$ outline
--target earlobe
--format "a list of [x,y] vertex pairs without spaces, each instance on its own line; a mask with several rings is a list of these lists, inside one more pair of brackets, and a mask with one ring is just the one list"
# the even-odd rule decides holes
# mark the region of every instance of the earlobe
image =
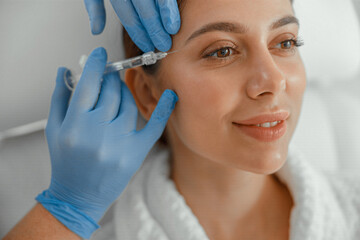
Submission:
[[147,74],[140,68],[136,68],[134,69],[130,69],[126,70],[125,75],[125,82],[132,94],[135,100],[137,106],[141,114],[146,120],[150,119],[152,113],[156,107],[158,100],[155,94],[155,87],[151,80],[151,77]]

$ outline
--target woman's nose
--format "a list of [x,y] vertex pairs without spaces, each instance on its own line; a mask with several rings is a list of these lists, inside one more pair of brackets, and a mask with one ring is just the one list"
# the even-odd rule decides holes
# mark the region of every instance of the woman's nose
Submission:
[[274,97],[280,93],[286,90],[286,79],[283,73],[274,59],[270,52],[267,51],[265,54],[264,52],[253,57],[252,61],[250,63],[248,79],[246,90],[249,97],[256,100],[265,96],[269,96]]

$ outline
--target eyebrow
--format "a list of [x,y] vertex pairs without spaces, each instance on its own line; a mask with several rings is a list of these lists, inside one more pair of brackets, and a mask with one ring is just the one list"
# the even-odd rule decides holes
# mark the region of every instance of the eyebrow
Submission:
[[[237,23],[229,22],[214,22],[216,23],[211,23],[206,25],[202,27],[198,30],[193,33],[186,41],[187,44],[190,40],[191,40],[201,35],[206,33],[215,31],[230,32],[234,33],[243,34],[247,33],[249,29],[247,25]],[[299,20],[295,17],[290,15],[274,21],[269,27],[269,30],[274,30],[288,24],[296,24],[300,27]]]

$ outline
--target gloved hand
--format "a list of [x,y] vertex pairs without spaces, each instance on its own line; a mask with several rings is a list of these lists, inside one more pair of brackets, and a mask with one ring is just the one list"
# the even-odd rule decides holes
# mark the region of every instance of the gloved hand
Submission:
[[[176,0],[111,0],[112,5],[122,24],[125,28],[136,45],[144,52],[153,51],[155,46],[159,51],[167,51],[171,48],[172,42],[169,34],[176,34],[180,27],[180,16]],[[106,16],[103,0],[84,0],[90,20],[91,29],[93,34],[100,34],[103,30],[105,26]]]
[[103,76],[107,58],[106,49],[96,48],[89,57],[80,80],[76,88],[69,106],[68,102],[71,94],[64,83],[64,74],[69,78],[69,72],[64,68],[59,68],[58,73],[56,87],[53,94],[46,134],[50,153],[52,170],[51,183],[48,189],[38,196],[37,200],[68,228],[84,238],[89,238],[92,232],[98,228],[97,223],[111,204],[122,192],[132,177],[139,168],[149,151],[161,135],[178,99],[175,93],[170,90],[165,90],[160,99],[156,108],[146,126],[141,131],[136,131],[137,115],[137,108],[134,100],[128,88],[120,79],[117,73]]

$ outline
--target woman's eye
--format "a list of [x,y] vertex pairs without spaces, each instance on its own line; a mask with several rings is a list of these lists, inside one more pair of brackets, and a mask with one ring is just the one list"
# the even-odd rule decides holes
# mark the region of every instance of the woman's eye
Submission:
[[230,47],[225,47],[220,49],[219,49],[207,55],[207,57],[224,58],[230,57],[234,52],[234,50]]
[[280,43],[278,44],[280,44],[280,48],[283,49],[289,49],[293,48],[293,45],[294,47],[296,43],[295,40],[291,39],[289,40],[284,41]]
[[295,47],[299,47],[305,44],[300,40],[296,39],[289,39],[287,40],[286,40],[276,45],[275,48],[277,48],[283,50],[291,50]]
[[282,48],[288,49],[292,48],[293,44],[294,44],[293,41],[288,40],[286,41],[285,41],[281,43],[280,43]]

